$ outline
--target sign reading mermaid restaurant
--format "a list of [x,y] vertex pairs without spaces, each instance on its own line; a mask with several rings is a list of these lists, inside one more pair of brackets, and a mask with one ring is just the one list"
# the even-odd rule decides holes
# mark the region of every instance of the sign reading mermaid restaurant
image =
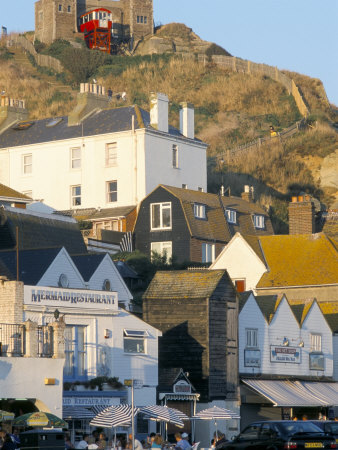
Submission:
[[118,311],[118,297],[117,292],[107,291],[99,291],[63,288],[59,288],[40,286],[32,286],[24,285],[24,304],[26,305],[58,307],[65,307],[87,309],[100,309]]

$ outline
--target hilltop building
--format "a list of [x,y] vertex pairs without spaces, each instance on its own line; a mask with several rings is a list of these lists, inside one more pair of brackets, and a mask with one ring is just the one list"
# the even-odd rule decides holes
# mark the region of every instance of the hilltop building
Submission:
[[138,205],[140,201],[161,183],[179,187],[184,184],[194,190],[207,190],[206,144],[194,137],[194,110],[192,105],[183,102],[180,117],[180,130],[170,126],[168,119],[168,97],[163,94],[151,94],[150,113],[136,106],[109,109],[109,99],[101,86],[96,85],[82,84],[78,99],[78,104],[69,116],[21,122],[19,117],[24,117],[24,105],[11,106],[13,102],[7,100],[0,109],[0,181],[21,192],[30,193],[31,197],[43,199],[45,203],[58,210],[89,208],[97,209]]
[[147,35],[153,35],[153,0],[44,0],[40,0],[35,3],[35,38],[47,44],[49,44],[58,39],[73,39],[78,36],[80,16],[97,8],[103,8],[109,11],[112,16],[113,26],[113,36],[119,41],[129,41],[133,42]]

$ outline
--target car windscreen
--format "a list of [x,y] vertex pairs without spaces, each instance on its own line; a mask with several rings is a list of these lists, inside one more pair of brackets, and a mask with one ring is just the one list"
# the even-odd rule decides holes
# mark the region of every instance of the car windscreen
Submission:
[[285,434],[290,435],[292,435],[298,433],[323,433],[323,430],[322,430],[316,425],[310,422],[304,421],[295,421],[291,422],[287,422],[278,424]]
[[327,432],[329,432],[335,435],[338,435],[338,422],[324,422],[324,430]]

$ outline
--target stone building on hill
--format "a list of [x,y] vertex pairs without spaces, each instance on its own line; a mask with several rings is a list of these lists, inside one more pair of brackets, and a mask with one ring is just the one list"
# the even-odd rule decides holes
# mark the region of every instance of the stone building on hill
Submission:
[[35,38],[47,44],[49,44],[58,39],[74,39],[77,35],[80,16],[85,13],[97,8],[105,8],[111,12],[113,19],[113,26],[114,34],[120,40],[129,41],[135,41],[147,35],[153,35],[153,0],[42,0],[38,0],[35,4]]

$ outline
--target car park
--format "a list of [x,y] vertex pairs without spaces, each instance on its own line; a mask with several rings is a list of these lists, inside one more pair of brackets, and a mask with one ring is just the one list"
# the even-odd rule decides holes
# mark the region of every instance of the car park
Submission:
[[225,444],[220,448],[230,450],[246,450],[244,449],[257,450],[308,449],[333,449],[337,448],[336,440],[332,435],[325,432],[315,424],[310,421],[301,421],[282,420],[278,421],[257,421],[248,426],[236,437],[231,441]]

